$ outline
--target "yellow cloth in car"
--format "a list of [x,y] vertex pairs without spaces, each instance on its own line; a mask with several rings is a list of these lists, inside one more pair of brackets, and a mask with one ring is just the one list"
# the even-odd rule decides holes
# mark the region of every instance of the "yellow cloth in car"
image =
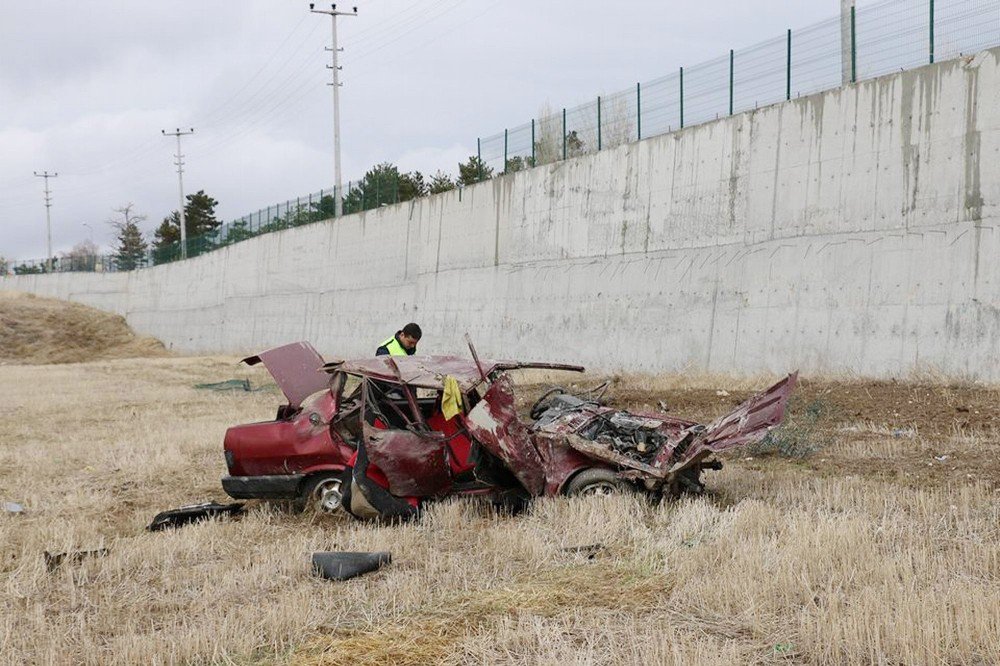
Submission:
[[462,412],[462,395],[457,380],[451,376],[446,376],[443,383],[442,412],[446,420],[451,420],[456,415]]

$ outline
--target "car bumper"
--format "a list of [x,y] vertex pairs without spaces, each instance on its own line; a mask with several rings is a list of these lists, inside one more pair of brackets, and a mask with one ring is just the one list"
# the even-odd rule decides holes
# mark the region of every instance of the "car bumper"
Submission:
[[222,487],[230,497],[237,499],[292,499],[297,497],[301,481],[305,475],[301,474],[291,474],[287,475],[249,476],[240,477],[228,476],[222,477]]

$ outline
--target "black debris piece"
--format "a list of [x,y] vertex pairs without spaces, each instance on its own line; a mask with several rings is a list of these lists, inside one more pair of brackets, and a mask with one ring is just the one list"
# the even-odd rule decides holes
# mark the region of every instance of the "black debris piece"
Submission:
[[315,552],[312,557],[312,561],[314,573],[326,579],[342,581],[377,570],[382,566],[391,562],[391,552]]
[[238,516],[243,513],[243,503],[220,504],[213,502],[186,506],[162,512],[156,515],[153,520],[147,528],[150,531],[157,531],[169,528],[178,527],[210,518],[223,515]]
[[89,557],[102,557],[108,555],[110,550],[105,547],[100,549],[81,551],[72,551],[54,554],[44,550],[43,554],[47,569],[51,572],[56,570],[64,563],[77,564]]

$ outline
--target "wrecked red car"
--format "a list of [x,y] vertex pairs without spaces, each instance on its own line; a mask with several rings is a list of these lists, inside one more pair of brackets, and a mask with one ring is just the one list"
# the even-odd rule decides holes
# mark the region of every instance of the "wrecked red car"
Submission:
[[797,377],[794,373],[744,402],[729,414],[707,425],[660,414],[630,413],[604,405],[596,391],[574,394],[556,387],[535,400],[528,419],[518,415],[511,369],[536,368],[582,372],[580,366],[477,359],[448,356],[375,357],[327,364],[307,342],[282,346],[243,360],[249,364],[264,363],[287,398],[273,421],[235,426],[226,431],[224,447],[229,474],[221,482],[227,494],[238,499],[288,499],[329,512],[343,510],[358,518],[403,518],[416,515],[426,501],[462,494],[484,495],[504,506],[515,507],[533,497],[613,492],[631,488],[659,497],[702,491],[701,472],[723,465],[712,454],[758,441],[781,422]]

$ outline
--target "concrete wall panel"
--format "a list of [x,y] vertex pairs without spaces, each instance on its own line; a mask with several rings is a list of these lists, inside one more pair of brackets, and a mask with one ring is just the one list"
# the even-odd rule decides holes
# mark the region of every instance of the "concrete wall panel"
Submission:
[[406,321],[417,320],[427,332],[420,351],[465,353],[463,335],[469,331],[484,355],[581,362],[602,368],[653,371],[699,368],[722,372],[845,371],[878,377],[927,370],[1000,381],[1000,104],[1000,49],[772,106],[599,153],[496,178],[472,187],[256,238],[183,262],[127,274],[66,274],[4,278],[0,286],[75,300],[125,315],[138,331],[160,337],[175,349],[193,352],[244,352],[306,338],[330,356],[365,355]]

